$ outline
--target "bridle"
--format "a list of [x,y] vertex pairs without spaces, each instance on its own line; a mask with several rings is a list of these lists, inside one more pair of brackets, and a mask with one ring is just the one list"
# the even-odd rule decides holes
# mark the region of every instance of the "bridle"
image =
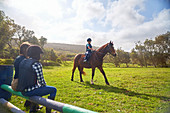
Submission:
[[108,51],[107,49],[107,53],[100,52],[98,51],[93,51],[101,54],[103,54],[103,55],[108,53],[109,52],[110,54],[109,50],[110,52],[110,44],[109,44],[104,48],[108,47],[106,48],[109,49]]
[[[104,52],[96,51],[92,51],[92,53],[96,53],[95,52],[100,54],[101,55],[103,56],[100,56],[96,54],[94,55],[96,56],[98,60],[103,60],[103,58],[105,55],[110,53],[111,55],[110,48],[110,44],[109,44],[105,47],[106,51],[107,52],[102,53]],[[106,48],[107,48],[107,49],[106,50]],[[114,52],[114,54],[115,54],[115,53]]]

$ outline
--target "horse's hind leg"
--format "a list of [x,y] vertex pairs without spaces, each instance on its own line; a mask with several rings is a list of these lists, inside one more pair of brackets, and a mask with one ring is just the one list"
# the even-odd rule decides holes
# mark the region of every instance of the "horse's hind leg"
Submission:
[[83,68],[79,66],[78,67],[80,74],[80,82],[84,82],[82,78],[82,76]]
[[76,69],[76,66],[74,64],[72,71],[72,76],[71,81],[73,81],[75,69]]

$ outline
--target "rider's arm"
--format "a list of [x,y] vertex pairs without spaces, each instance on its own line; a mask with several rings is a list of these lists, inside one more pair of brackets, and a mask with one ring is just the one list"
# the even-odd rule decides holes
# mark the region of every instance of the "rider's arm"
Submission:
[[88,46],[88,50],[89,49],[94,51],[94,49],[93,49]]

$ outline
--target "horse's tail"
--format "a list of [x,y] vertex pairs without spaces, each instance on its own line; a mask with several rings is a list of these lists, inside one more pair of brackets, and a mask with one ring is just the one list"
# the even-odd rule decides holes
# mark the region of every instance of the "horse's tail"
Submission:
[[86,75],[86,72],[82,71],[82,74],[85,75]]

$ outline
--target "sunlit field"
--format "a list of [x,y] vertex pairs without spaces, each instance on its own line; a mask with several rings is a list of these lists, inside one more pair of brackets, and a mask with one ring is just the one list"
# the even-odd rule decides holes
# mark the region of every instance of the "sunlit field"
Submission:
[[[54,86],[57,88],[57,94],[55,100],[61,102],[77,106],[98,112],[106,113],[118,113],[116,112],[130,113],[134,112],[139,113],[143,113],[145,112],[150,113],[154,112],[159,113],[166,112],[168,107],[170,104],[170,72],[169,68],[117,68],[105,67],[104,69],[107,76],[109,83],[110,81],[110,86],[106,85],[104,81],[103,75],[96,69],[94,80],[94,85],[90,85],[91,75],[91,69],[84,69],[87,74],[86,76],[83,76],[84,83],[80,83],[78,68],[75,73],[74,81],[71,81],[71,74],[72,66],[63,66],[59,67],[44,67],[44,74],[47,85]],[[12,96],[10,102],[24,111],[28,112],[29,110],[23,107],[25,100],[21,98],[16,96]],[[45,113],[45,107],[38,113]]]

